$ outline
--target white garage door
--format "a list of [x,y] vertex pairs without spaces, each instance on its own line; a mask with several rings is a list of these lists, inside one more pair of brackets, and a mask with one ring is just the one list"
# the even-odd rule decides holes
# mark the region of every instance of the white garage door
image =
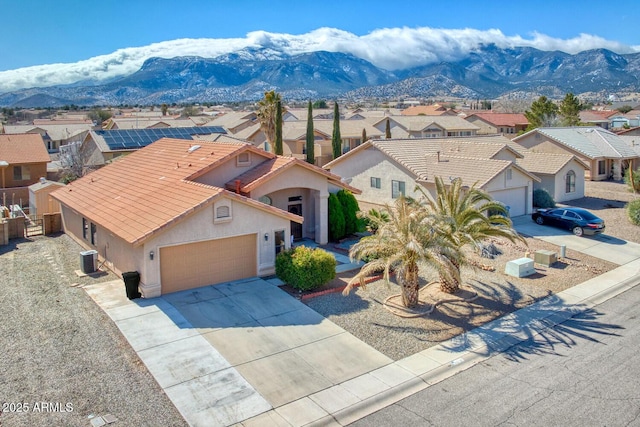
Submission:
[[198,242],[181,245],[160,248],[161,290],[162,294],[251,277],[257,276],[256,234]]
[[491,195],[494,199],[503,203],[509,207],[509,213],[511,217],[523,215],[526,213],[526,187],[520,187],[511,189],[491,192]]

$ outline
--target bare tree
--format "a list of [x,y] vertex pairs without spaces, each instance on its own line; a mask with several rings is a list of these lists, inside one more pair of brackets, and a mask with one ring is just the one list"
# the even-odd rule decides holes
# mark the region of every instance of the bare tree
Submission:
[[60,156],[59,158],[62,169],[62,181],[66,183],[73,181],[85,175],[96,168],[90,164],[90,153],[89,153],[82,149],[82,142],[74,142],[60,147]]

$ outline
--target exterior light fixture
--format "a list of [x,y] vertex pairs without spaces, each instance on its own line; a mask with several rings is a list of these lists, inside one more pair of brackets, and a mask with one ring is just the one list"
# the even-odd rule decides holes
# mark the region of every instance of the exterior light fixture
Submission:
[[155,255],[153,250],[149,252],[149,256],[150,260],[153,260],[154,259],[154,255]]

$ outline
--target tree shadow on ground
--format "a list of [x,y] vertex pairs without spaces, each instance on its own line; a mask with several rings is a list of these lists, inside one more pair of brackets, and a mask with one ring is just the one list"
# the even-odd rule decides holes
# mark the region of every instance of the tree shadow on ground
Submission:
[[615,336],[621,336],[617,331],[625,329],[622,325],[601,322],[597,319],[604,314],[592,308],[587,308],[583,306],[574,306],[577,310],[583,307],[584,311],[579,312],[565,321],[554,326],[550,325],[545,329],[523,325],[525,330],[529,329],[531,336],[519,344],[511,347],[504,352],[504,356],[509,360],[514,361],[526,360],[530,355],[559,355],[558,348],[569,348],[577,344],[577,338],[597,343],[602,342],[598,339],[598,335]]

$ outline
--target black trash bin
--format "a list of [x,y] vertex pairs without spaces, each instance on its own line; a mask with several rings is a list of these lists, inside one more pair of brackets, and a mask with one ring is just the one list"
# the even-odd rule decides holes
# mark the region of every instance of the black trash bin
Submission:
[[140,298],[141,294],[138,289],[139,284],[140,280],[140,274],[136,271],[131,272],[124,272],[122,275],[125,285],[127,298],[131,300],[133,299]]

